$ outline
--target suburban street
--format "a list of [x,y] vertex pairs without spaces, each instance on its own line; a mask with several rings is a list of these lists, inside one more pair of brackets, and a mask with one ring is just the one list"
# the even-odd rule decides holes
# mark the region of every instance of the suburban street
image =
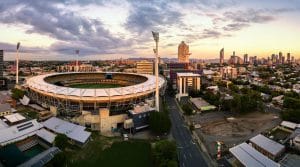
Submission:
[[206,167],[208,166],[205,160],[204,159],[202,154],[198,148],[197,144],[192,140],[192,137],[190,132],[179,112],[180,112],[179,109],[176,104],[175,99],[170,97],[166,97],[166,102],[170,110],[170,116],[172,124],[172,128],[171,131],[173,136],[177,143],[178,153],[180,164],[181,167]]

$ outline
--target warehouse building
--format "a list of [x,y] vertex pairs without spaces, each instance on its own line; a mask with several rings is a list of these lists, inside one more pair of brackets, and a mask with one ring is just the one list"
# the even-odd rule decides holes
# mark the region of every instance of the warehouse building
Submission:
[[235,157],[237,161],[235,162],[234,166],[256,167],[279,167],[280,165],[267,157],[256,150],[252,147],[246,143],[243,143],[229,149],[230,153]]
[[274,141],[260,134],[250,139],[250,144],[257,150],[266,156],[273,160],[277,160],[284,152],[285,150],[285,146]]

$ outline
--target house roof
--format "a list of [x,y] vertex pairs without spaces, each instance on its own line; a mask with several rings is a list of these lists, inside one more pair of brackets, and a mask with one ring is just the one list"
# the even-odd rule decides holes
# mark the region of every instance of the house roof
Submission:
[[77,141],[81,143],[85,143],[87,141],[91,134],[90,132],[85,131],[85,127],[83,126],[77,125],[63,120],[56,117],[53,117],[49,119],[42,123],[45,127],[55,132],[60,134],[64,134],[71,139]]
[[5,104],[0,104],[0,112],[6,112],[11,109],[11,106],[7,103],[3,103]]
[[246,143],[242,143],[234,147],[229,149],[229,150],[244,166],[259,167],[277,167],[280,165],[278,164],[267,157],[261,153],[256,150],[252,147]]
[[36,131],[43,127],[43,125],[37,122],[35,118],[34,120],[32,120],[15,125],[4,129],[0,129],[0,145],[4,145],[18,141],[22,140],[30,136],[32,136],[36,134]]
[[285,149],[285,146],[270,139],[260,134],[250,139],[250,143],[251,142],[255,144],[263,149],[273,155],[278,155],[281,151]]

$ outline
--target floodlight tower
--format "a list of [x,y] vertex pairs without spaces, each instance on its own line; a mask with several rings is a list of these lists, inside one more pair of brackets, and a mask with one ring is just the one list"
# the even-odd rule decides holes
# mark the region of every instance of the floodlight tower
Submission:
[[17,47],[16,62],[16,85],[20,84],[19,83],[19,54],[20,42],[17,43]]
[[76,62],[76,72],[80,71],[79,70],[79,65],[78,61],[79,57],[79,50],[76,50],[77,57]]
[[156,96],[155,102],[155,106],[157,111],[159,111],[159,84],[158,69],[158,60],[159,62],[158,50],[159,34],[158,32],[153,32],[152,30],[152,33],[154,40],[156,44],[155,50],[154,48],[153,50],[154,52],[156,57],[155,62],[155,68],[156,84],[156,91],[155,98]]

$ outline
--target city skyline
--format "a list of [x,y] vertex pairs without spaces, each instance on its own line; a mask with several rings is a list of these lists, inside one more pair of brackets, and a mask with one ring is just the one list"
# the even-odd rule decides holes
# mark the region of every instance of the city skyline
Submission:
[[237,55],[241,57],[246,53],[250,56],[266,57],[282,52],[284,57],[289,51],[296,59],[300,59],[300,45],[296,38],[300,36],[300,23],[297,19],[300,15],[300,2],[295,0],[285,1],[276,0],[272,1],[247,1],[225,0],[221,2],[216,0],[210,1],[206,0],[200,1],[136,1],[79,1],[73,0],[41,2],[33,0],[24,2],[19,0],[0,1],[0,25],[1,31],[0,48],[5,51],[4,60],[15,60],[16,43],[21,41],[21,59],[30,60],[72,60],[75,55],[75,50],[80,49],[80,59],[92,60],[99,59],[128,58],[137,57],[154,58],[152,49],[154,45],[152,39],[151,31],[159,31],[161,35],[160,39],[160,54],[162,58],[177,58],[177,45],[183,40],[190,46],[191,58],[204,59],[219,59],[219,50],[224,47],[225,60],[229,58],[232,52],[236,51]]

